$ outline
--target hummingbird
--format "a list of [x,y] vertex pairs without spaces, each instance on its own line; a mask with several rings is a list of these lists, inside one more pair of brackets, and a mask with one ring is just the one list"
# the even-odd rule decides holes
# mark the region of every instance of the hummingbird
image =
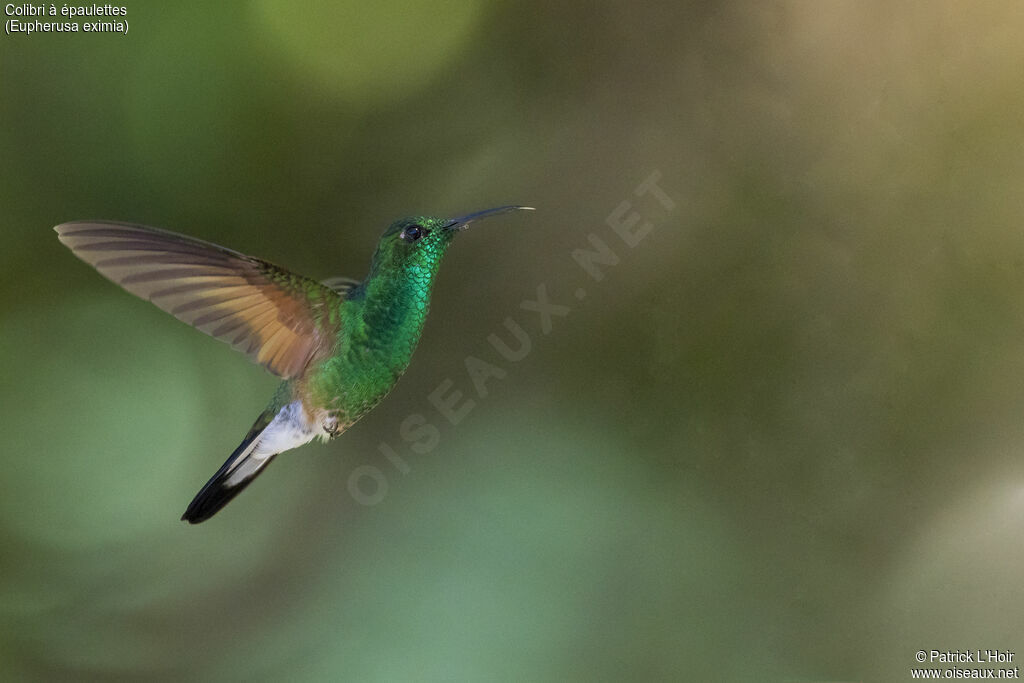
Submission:
[[282,380],[267,406],[234,451],[191,501],[181,519],[195,525],[210,518],[244,489],[279,454],[319,438],[324,441],[337,438],[389,394],[409,364],[427,318],[432,289],[442,259],[455,235],[480,219],[533,207],[503,206],[454,218],[418,216],[397,219],[383,233],[373,255],[368,274],[362,281],[337,276],[320,282],[265,261],[206,241],[160,229],[120,222],[78,221],[55,226],[60,241],[107,278],[203,332],[229,344]]

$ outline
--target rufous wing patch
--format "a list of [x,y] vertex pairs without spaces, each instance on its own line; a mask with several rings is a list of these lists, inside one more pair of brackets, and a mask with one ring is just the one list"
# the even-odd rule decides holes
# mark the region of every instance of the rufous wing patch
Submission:
[[333,289],[272,264],[211,243],[167,231],[129,224],[101,222],[74,222],[55,226],[60,239],[78,257],[95,267],[102,275],[196,328],[231,345],[282,378],[298,377],[315,356],[329,351],[339,330],[328,323],[327,307],[339,306],[341,298]]

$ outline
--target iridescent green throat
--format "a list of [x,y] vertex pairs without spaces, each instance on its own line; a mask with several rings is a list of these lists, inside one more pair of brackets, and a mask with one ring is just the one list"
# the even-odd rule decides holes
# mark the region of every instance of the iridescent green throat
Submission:
[[377,253],[366,281],[350,292],[340,309],[342,324],[347,333],[339,342],[339,347],[309,378],[309,392],[315,403],[338,412],[345,422],[354,422],[383,398],[407,368],[420,338],[429,311],[431,291],[443,256],[451,239],[449,235],[439,235],[421,245],[414,259],[396,263],[388,254]]

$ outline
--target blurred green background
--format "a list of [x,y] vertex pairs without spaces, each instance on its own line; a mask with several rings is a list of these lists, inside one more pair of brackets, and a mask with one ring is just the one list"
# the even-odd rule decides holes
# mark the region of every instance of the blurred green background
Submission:
[[[0,671],[4,680],[545,680],[908,681],[916,650],[1002,648],[1023,654],[1024,415],[1024,5],[1018,2],[377,2],[263,2],[128,3],[129,35],[0,35],[0,396],[4,437],[0,491]],[[66,251],[50,228],[69,219],[101,218],[150,224],[202,237],[315,276],[363,276],[378,235],[392,218],[413,213],[452,215],[512,202],[539,208],[483,224],[456,240],[436,286],[433,312],[411,369],[378,410],[333,443],[289,453],[212,521],[193,528],[177,520],[187,502],[241,439],[277,382],[241,356],[112,285]],[[509,316],[531,335],[532,352],[518,364],[501,360],[487,342]],[[444,422],[426,398],[446,378],[477,405],[457,427]],[[622,259],[596,283],[571,259],[595,234]],[[401,442],[399,424],[416,412],[440,428],[439,446],[422,456]],[[605,222],[624,200],[654,229],[630,250]],[[519,306],[541,286],[572,311],[543,333],[538,315]],[[473,355],[508,372],[479,399],[462,363]],[[358,503],[349,486],[372,467],[385,479],[374,506]],[[655,170],[675,209],[633,190]],[[377,448],[383,440],[409,464],[404,475]]]

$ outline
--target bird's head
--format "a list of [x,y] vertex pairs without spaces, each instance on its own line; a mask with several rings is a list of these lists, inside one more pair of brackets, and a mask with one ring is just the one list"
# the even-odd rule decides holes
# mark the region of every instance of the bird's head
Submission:
[[470,224],[481,219],[517,210],[532,210],[532,207],[514,206],[504,206],[453,218],[445,218],[421,216],[408,217],[394,221],[383,234],[373,258],[371,274],[401,273],[428,278],[433,277],[448,246],[457,233],[468,228]]

